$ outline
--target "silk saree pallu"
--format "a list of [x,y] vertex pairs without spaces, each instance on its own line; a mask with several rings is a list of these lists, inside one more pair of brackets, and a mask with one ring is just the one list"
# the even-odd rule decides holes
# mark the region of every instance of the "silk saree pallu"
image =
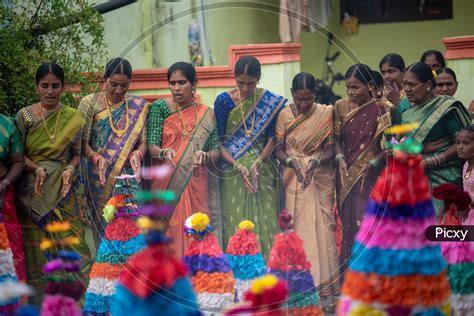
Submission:
[[[333,208],[334,204],[335,172],[333,164],[325,162],[316,168],[311,184],[304,191],[297,179],[294,169],[285,167],[283,174],[284,186],[286,194],[285,206],[294,219],[295,231],[304,241],[305,250],[311,263],[311,272],[318,286],[321,295],[337,294],[340,290],[339,281],[339,260],[336,246],[335,233],[336,223]],[[332,143],[333,125],[333,107],[315,104],[312,109],[295,117],[289,107],[282,110],[278,119],[277,128],[277,137],[284,141],[285,150],[288,155],[298,159],[304,175],[310,160],[313,156],[320,157],[324,153],[325,147]]]
[[376,172],[370,169],[364,173],[364,169],[368,164],[370,160],[374,159],[381,150],[381,140],[385,129],[391,125],[391,115],[390,110],[385,103],[381,102],[373,101],[351,110],[347,99],[339,101],[340,109],[335,111],[343,115],[336,119],[336,132],[340,137],[346,160],[348,172],[348,176],[344,178],[344,183],[338,183],[338,189],[339,211],[343,229],[343,237],[341,251],[341,257],[342,269],[344,269],[348,259],[352,252],[352,245],[365,211],[366,204],[372,188],[376,180],[377,176]]
[[[470,113],[460,102],[453,98],[448,96],[437,96],[431,101],[422,105],[412,107],[402,113],[402,124],[416,122],[420,124],[413,137],[417,142],[422,143],[444,139],[447,140],[433,152],[423,154],[424,158],[437,155],[443,152],[454,144],[454,135],[460,128],[471,125]],[[429,178],[432,189],[444,183],[454,183],[462,187],[462,164],[460,159],[452,160],[437,168],[431,168],[427,169],[426,173]],[[437,199],[433,199],[436,211],[438,215],[443,205],[441,201]]]
[[[105,102],[105,92],[87,97],[81,102],[80,109],[86,114],[86,118],[92,122],[87,133],[92,149],[102,155],[108,162],[108,166],[106,172],[106,182],[104,186],[100,185],[99,177],[90,161],[84,157],[82,158],[83,174],[83,179],[85,186],[85,192],[92,210],[93,221],[97,232],[102,231],[103,223],[101,214],[106,203],[113,194],[116,181],[116,177],[122,174],[127,174],[134,175],[128,163],[129,156],[139,142],[142,137],[143,129],[146,124],[149,106],[146,101],[139,97],[135,96],[131,96],[127,97],[125,102],[115,108],[111,109],[109,114]],[[110,120],[112,120],[117,129],[121,130],[125,129],[128,116],[129,124],[123,135],[119,136],[112,130]],[[136,189],[142,185],[132,178],[130,182],[129,194],[133,195]]]
[[[260,167],[258,179],[258,191],[254,194],[248,192],[238,171],[224,163],[222,167],[221,190],[221,195],[223,227],[223,243],[226,248],[230,236],[234,233],[239,222],[245,219],[253,221],[255,225],[254,231],[258,237],[264,256],[268,256],[272,243],[274,234],[278,232],[277,215],[279,205],[278,198],[279,169],[275,160],[269,156]],[[279,112],[287,101],[284,97],[274,94],[267,90],[257,88],[255,105],[250,97],[239,105],[234,105],[228,115],[223,145],[226,151],[237,161],[248,168],[255,162],[270,137],[267,133],[269,129],[273,128],[273,124]],[[244,119],[247,127],[254,126],[251,135],[247,136],[245,127],[242,121],[242,112],[245,113]],[[229,97],[227,102],[233,102]]]
[[[164,119],[161,134],[161,148],[169,148],[175,150],[176,156],[173,161],[175,165],[173,172],[167,177],[153,182],[152,190],[167,190],[175,192],[176,196],[174,213],[169,218],[168,234],[172,239],[172,247],[178,256],[182,256],[187,248],[188,243],[182,231],[186,218],[196,212],[211,214],[210,205],[209,174],[207,165],[203,165],[192,169],[193,157],[196,151],[207,151],[211,148],[205,148],[211,135],[215,130],[216,123],[213,110],[202,104],[195,106],[190,106],[180,111],[182,113],[168,111],[169,115]],[[189,124],[181,122],[194,122],[196,117],[196,124],[190,135],[183,130],[183,125],[186,130],[191,130]],[[163,100],[158,106],[167,106]]]

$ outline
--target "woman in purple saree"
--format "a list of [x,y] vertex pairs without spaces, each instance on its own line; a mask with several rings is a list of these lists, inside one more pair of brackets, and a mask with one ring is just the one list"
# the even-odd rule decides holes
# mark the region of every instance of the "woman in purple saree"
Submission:
[[338,163],[338,205],[342,226],[343,235],[340,262],[343,273],[351,253],[353,242],[361,222],[369,195],[377,177],[377,172],[372,168],[367,168],[382,150],[381,145],[382,133],[391,123],[389,106],[380,100],[372,99],[370,89],[373,85],[370,67],[363,64],[355,64],[347,70],[345,77],[348,99],[338,100],[335,105],[335,129],[336,159]]

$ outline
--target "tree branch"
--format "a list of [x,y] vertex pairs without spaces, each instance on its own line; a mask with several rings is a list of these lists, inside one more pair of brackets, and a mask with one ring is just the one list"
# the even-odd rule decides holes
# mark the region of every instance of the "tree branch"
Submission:
[[[33,36],[38,36],[46,34],[53,31],[70,25],[75,24],[81,21],[81,12],[46,24],[33,26],[30,31]],[[92,8],[101,14],[104,14],[136,2],[138,0],[109,0],[108,2],[97,5]]]

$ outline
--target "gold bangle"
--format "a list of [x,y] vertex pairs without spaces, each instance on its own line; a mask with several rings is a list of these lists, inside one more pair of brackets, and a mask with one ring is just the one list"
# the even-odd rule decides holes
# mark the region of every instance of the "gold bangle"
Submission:
[[37,175],[40,171],[41,170],[45,170],[43,171],[47,172],[45,167],[43,166],[37,166],[34,170],[35,175]]
[[165,149],[161,149],[159,153],[159,158],[162,160],[166,160],[166,156],[167,152],[171,149],[167,148]]
[[315,161],[317,165],[318,166],[321,162],[321,160],[320,159],[316,157],[313,157],[309,159],[309,162]]
[[444,153],[440,153],[438,156],[440,160],[439,162],[440,164],[438,165],[441,165],[446,164],[447,160],[445,155]]
[[72,174],[73,176],[75,173],[75,167],[69,164],[65,166],[63,170],[64,171],[69,170]]
[[87,157],[89,161],[90,159],[91,161],[91,156],[95,155],[96,154],[98,153],[94,151],[91,151]]
[[0,184],[6,185],[4,186],[7,188],[8,188],[12,185],[11,184],[10,180],[6,179],[5,179],[1,181],[0,180]]
[[204,154],[204,160],[203,158],[204,163],[206,163],[210,161],[210,156],[209,152],[203,152]]
[[335,156],[336,161],[342,160],[346,160],[346,158],[344,154],[340,153]]
[[289,167],[290,164],[295,158],[291,156],[289,156],[285,161],[285,165]]

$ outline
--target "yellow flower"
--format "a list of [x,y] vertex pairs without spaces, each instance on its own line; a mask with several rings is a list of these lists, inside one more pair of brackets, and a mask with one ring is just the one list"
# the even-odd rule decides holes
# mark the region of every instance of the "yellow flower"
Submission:
[[40,244],[40,249],[44,251],[45,250],[49,249],[49,248],[53,247],[54,243],[51,240],[47,239],[43,239]]
[[70,223],[66,222],[62,222],[56,221],[46,225],[45,229],[49,232],[55,233],[56,232],[65,232],[69,230],[70,230],[71,226]]
[[209,225],[210,221],[208,215],[203,213],[197,212],[199,213],[194,213],[191,217],[191,226],[195,231],[200,232],[204,231]]
[[137,220],[137,224],[141,229],[148,230],[153,229],[160,230],[160,231],[165,229],[165,224],[161,221],[153,220],[148,217],[142,216]]
[[140,217],[137,221],[137,225],[142,229],[151,229],[153,225],[152,224],[152,220],[150,218],[146,217]]
[[63,244],[70,245],[79,245],[80,243],[80,239],[77,237],[68,237],[63,240]]
[[252,282],[250,290],[253,294],[258,295],[264,292],[264,290],[273,288],[278,282],[278,278],[275,275],[269,274],[266,275],[256,279]]
[[238,228],[241,229],[251,231],[253,231],[254,227],[255,226],[253,222],[249,220],[244,220],[240,222]]
[[403,134],[411,132],[415,130],[419,127],[419,123],[408,123],[410,124],[396,125],[392,126],[385,129],[385,133],[388,134]]
[[356,307],[349,313],[349,316],[388,316],[388,314],[384,312],[367,305],[360,305]]
[[103,210],[103,216],[107,223],[111,221],[115,218],[115,214],[117,211],[117,209],[112,205],[109,204],[105,206]]

